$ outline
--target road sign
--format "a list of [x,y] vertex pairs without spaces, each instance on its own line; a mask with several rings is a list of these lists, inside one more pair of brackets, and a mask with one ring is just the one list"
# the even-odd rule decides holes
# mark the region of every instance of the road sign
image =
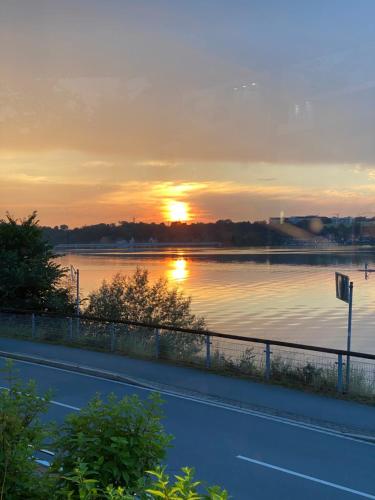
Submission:
[[336,281],[336,296],[338,299],[348,303],[350,302],[350,289],[349,276],[337,272],[335,273]]

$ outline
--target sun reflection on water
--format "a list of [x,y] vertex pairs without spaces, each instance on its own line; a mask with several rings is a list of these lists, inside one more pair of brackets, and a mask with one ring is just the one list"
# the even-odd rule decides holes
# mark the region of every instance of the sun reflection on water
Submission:
[[174,281],[184,281],[189,275],[189,271],[188,267],[187,260],[183,258],[176,258],[178,259],[174,259],[169,262],[169,268],[167,272],[167,277]]

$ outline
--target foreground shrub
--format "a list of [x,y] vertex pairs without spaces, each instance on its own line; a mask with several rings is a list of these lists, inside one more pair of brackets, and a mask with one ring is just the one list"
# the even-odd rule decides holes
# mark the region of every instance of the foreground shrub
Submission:
[[[150,396],[144,403],[136,396],[127,396],[120,400],[112,393],[106,402],[102,401],[98,395],[89,404],[78,413],[69,415],[59,431],[59,436],[54,444],[56,455],[53,464],[54,471],[65,476],[75,470],[77,464],[82,463],[88,464],[89,468],[85,479],[95,480],[98,488],[103,489],[108,485],[126,487],[127,490],[136,490],[140,480],[145,477],[146,471],[155,468],[163,459],[171,439],[165,432],[161,422],[163,416],[160,397],[155,395]],[[63,485],[67,481],[62,479]]]
[[186,467],[182,468],[182,475],[175,475],[173,483],[166,473],[164,467],[158,467],[153,471],[149,471],[148,474],[152,479],[152,483],[146,488],[140,485],[138,489],[135,493],[127,491],[122,487],[107,486],[104,490],[97,487],[98,480],[92,479],[87,479],[88,469],[87,465],[80,463],[71,476],[66,479],[75,487],[77,493],[72,490],[67,491],[66,496],[71,499],[78,498],[81,500],[95,500],[99,499],[112,500],[150,500],[154,499],[175,500],[229,500],[228,493],[217,486],[213,486],[204,488],[202,482],[194,480],[194,469]]
[[0,390],[0,500],[39,499],[48,498],[48,486],[46,476],[41,477],[38,471],[38,466],[34,457],[35,453],[42,445],[43,439],[47,436],[46,428],[40,423],[39,416],[47,411],[50,394],[46,394],[43,398],[38,397],[36,390],[35,383],[31,381],[25,385],[18,381],[13,375],[12,364],[8,363],[5,369],[10,390]]
[[228,493],[217,486],[207,487],[205,493],[201,493],[197,490],[201,489],[202,483],[194,480],[194,470],[187,467],[182,468],[183,475],[175,475],[175,483],[171,483],[170,478],[165,472],[165,468],[158,467],[155,471],[150,471],[149,474],[154,478],[154,482],[152,486],[146,490],[146,493],[150,495],[153,499],[176,500],[180,499],[187,500],[228,500],[229,498]]

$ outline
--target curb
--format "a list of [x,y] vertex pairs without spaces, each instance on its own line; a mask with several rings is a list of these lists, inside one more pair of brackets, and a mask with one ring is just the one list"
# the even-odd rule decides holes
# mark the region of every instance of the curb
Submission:
[[357,440],[365,441],[370,443],[375,444],[375,437],[367,435],[365,435],[349,433],[345,432],[347,433],[343,433],[345,436],[350,437],[354,439],[359,439]]
[[106,370],[91,368],[93,367],[66,362],[61,362],[36,356],[27,355],[20,353],[12,353],[5,351],[0,351],[0,357],[12,359],[19,361],[24,361],[32,363],[61,369],[75,373],[81,373],[104,379],[126,383],[139,387],[155,389],[158,389],[157,385],[153,385],[148,382],[123,376],[115,372],[111,372]]
[[177,387],[154,383],[142,379],[125,376],[118,373],[74,363],[57,361],[42,357],[20,353],[16,353],[5,351],[0,351],[0,358],[7,358],[30,363],[59,369],[74,373],[80,373],[98,378],[127,384],[136,387],[158,391],[162,391],[198,399],[208,402],[218,402],[239,409],[249,409],[253,411],[260,412],[266,415],[284,418],[313,427],[317,425],[322,428],[349,438],[370,443],[375,445],[375,436],[356,432],[352,432],[347,429],[345,430],[339,426],[334,426],[329,422],[314,422],[307,418],[300,416],[285,413],[281,414],[271,408],[267,408],[243,405],[238,401],[226,401],[211,395],[193,391],[185,391]]

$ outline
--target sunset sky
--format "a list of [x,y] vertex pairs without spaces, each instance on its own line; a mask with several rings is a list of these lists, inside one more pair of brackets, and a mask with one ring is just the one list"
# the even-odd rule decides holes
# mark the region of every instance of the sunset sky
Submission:
[[227,217],[236,220],[259,220],[280,214],[364,215],[375,216],[375,1],[369,0],[2,0],[0,6],[0,219],[7,210],[16,216],[24,216],[37,208],[42,223],[77,225],[124,220],[162,221],[174,219],[208,221]]

